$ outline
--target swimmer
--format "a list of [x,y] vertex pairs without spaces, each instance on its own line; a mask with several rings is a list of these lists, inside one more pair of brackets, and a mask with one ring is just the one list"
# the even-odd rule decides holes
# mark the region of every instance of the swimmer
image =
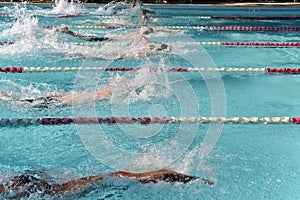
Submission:
[[65,33],[75,37],[77,37],[84,40],[91,41],[103,41],[108,40],[111,38],[105,37],[99,37],[95,35],[84,35],[80,33],[73,31],[69,30],[69,27],[66,25],[61,25],[61,26],[54,29],[56,31],[61,33]]
[[22,102],[31,104],[35,107],[48,107],[52,105],[58,105],[56,104],[63,105],[69,105],[78,104],[89,101],[94,98],[99,100],[112,95],[112,91],[107,89],[104,90],[102,90],[94,92],[86,92],[74,93],[58,92],[46,95],[46,96],[35,98],[27,98],[23,99],[10,95],[4,91],[0,91],[0,97],[5,100]]
[[[85,177],[67,182],[63,183],[57,183],[53,184],[48,182],[33,175],[27,174],[23,174],[18,176],[13,177],[9,180],[0,184],[0,194],[8,195],[12,193],[15,195],[14,198],[19,198],[23,197],[28,196],[37,192],[42,195],[56,195],[60,196],[65,195],[71,195],[87,189],[92,186],[92,185],[101,181],[105,178],[105,176],[99,175]],[[158,170],[154,171],[139,173],[135,173],[120,171],[108,174],[107,177],[115,177],[133,179],[143,184],[156,183],[160,181],[169,182],[187,183],[194,180],[198,180],[205,184],[210,185],[210,186],[215,184],[208,180],[195,176],[188,175],[179,173],[173,171],[165,170]]]
[[155,12],[144,9],[142,9],[141,12],[140,17],[141,15],[141,21],[140,19],[139,25],[146,24],[150,22],[150,21],[147,15],[148,13],[151,14],[155,14]]

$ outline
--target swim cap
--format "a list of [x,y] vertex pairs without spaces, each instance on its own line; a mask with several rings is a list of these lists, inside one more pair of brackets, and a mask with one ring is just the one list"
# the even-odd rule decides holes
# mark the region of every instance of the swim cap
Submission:
[[141,27],[140,32],[140,34],[145,35],[147,35],[154,32],[154,29],[150,27]]

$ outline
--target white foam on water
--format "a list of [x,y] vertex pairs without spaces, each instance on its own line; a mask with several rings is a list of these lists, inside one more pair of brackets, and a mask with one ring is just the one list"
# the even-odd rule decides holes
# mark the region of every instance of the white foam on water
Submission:
[[12,13],[16,20],[9,29],[7,29],[1,32],[0,35],[1,38],[5,38],[9,41],[13,41],[15,43],[12,45],[7,45],[0,48],[0,55],[10,55],[21,56],[25,54],[28,56],[32,55],[32,56],[40,54],[42,49],[49,49],[49,42],[55,43],[56,39],[56,35],[50,30],[45,29],[40,26],[37,18],[32,16],[23,5],[16,5],[14,8],[14,12]]
[[125,4],[122,2],[115,2],[113,1],[108,3],[102,7],[99,7],[96,11],[95,10],[93,14],[104,15],[111,15],[116,14],[116,11],[115,10],[118,6],[123,5]]
[[166,72],[159,70],[154,70],[151,68],[158,68],[148,64],[143,64],[139,67],[142,68],[134,73],[130,72],[122,76],[118,75],[111,78],[109,86],[112,90],[114,95],[113,102],[117,104],[130,103],[137,101],[149,101],[155,98],[167,98],[171,95],[171,91],[169,81]]
[[10,80],[6,79],[0,79],[0,90],[5,92],[20,99],[32,98],[41,97],[48,93],[52,91],[56,91],[57,89],[56,87],[50,84],[44,83],[40,83],[24,81],[21,80],[15,81]]
[[52,10],[45,10],[45,13],[43,14],[72,14],[85,13],[86,11],[86,10],[82,4],[78,2],[74,2],[73,0],[69,3],[68,1],[64,0],[56,0],[55,3],[55,5]]

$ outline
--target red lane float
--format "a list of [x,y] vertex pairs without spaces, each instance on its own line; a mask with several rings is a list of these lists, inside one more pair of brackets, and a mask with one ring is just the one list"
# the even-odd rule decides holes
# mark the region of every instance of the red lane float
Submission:
[[267,72],[271,74],[271,73],[275,73],[288,74],[300,74],[300,68],[267,68]]
[[141,28],[138,26],[133,25],[123,26],[117,26],[112,25],[108,26],[104,26],[105,28],[110,29],[126,28],[130,29],[131,28]]
[[68,14],[64,15],[56,16],[56,18],[69,18],[80,17],[84,15],[82,14]]
[[299,20],[300,18],[299,16],[282,16],[284,17],[276,16],[213,16],[209,17],[212,19],[217,19],[234,20]]
[[139,68],[105,68],[105,71],[135,71],[141,69]]
[[292,123],[295,124],[300,124],[300,117],[293,117],[292,119]]
[[[255,70],[254,71],[253,68],[245,68],[245,70],[241,71],[239,70],[240,68],[229,68],[228,72],[251,72],[249,73],[256,72],[264,72],[264,71],[270,74],[276,73],[283,74],[300,74],[300,68],[255,68]],[[18,67],[6,67],[4,68],[0,68],[0,72],[9,73],[13,73],[34,72],[44,72],[48,71],[52,72],[63,71],[69,71],[68,69],[64,70],[63,68],[56,68],[60,70],[53,70],[53,68],[49,68],[48,70],[43,70],[42,67],[40,71],[39,71],[34,68],[34,69]],[[181,72],[198,71],[196,70],[206,71],[205,68],[148,68],[152,71],[156,71],[160,70],[161,71]],[[92,70],[94,70],[113,71],[136,71],[140,69],[141,68],[96,68]],[[223,70],[219,72],[226,71],[227,68],[220,68]],[[207,67],[207,71],[209,71],[212,69]],[[76,68],[73,68],[72,71],[76,71]],[[262,69],[258,71],[256,71],[256,70],[257,69]],[[217,70],[211,70],[213,71],[219,71]]]
[[221,44],[224,46],[246,46],[263,47],[279,47],[283,48],[292,47],[300,47],[300,42],[285,42],[281,43],[277,42],[222,42]]
[[4,68],[0,68],[0,72],[11,73],[20,73],[24,72],[24,68],[20,67],[8,67]]
[[300,31],[300,27],[264,27],[246,26],[205,26],[203,27],[204,29],[213,30],[231,31]]
[[[24,68],[20,67],[7,67],[3,68],[0,68],[0,72],[11,73],[21,73],[26,72]],[[151,71],[158,71],[158,70],[162,71],[166,70],[168,71],[181,72],[185,72],[189,70],[186,68],[150,68]],[[121,68],[114,67],[116,68],[104,68],[104,71],[136,71],[140,69],[140,68],[125,68],[119,67]]]
[[[140,117],[136,118],[130,117],[108,117],[104,118],[100,117],[89,117],[67,118],[60,118],[54,117],[56,118],[16,118],[12,119],[4,118],[0,119],[0,127],[17,126],[42,125],[55,125],[78,124],[114,124],[119,123],[130,124],[137,123],[146,125],[149,124],[156,124],[179,123],[187,122],[196,123],[215,123],[252,124],[256,124],[260,123],[267,124],[300,124],[300,118],[298,117],[288,118],[290,117],[283,117],[281,118],[277,117],[273,118],[269,117],[261,118],[252,118],[254,121],[249,118],[223,118],[225,117],[218,118],[206,117],[194,118],[190,118],[170,117],[172,118],[164,117]],[[206,120],[200,120],[204,118]]]
[[9,45],[14,44],[14,42],[0,42],[0,45]]
[[141,124],[145,124],[158,123],[163,124],[168,123],[172,120],[170,118],[162,117],[141,117],[137,118],[127,117],[108,117],[104,118],[98,117],[80,117],[78,118],[46,118],[36,119],[34,120],[36,124],[49,125],[71,124],[73,123],[76,124],[92,124],[105,123],[110,124],[121,123],[132,124],[137,122]]
[[[300,31],[300,27],[265,27],[247,26],[157,26],[157,28],[167,28],[186,29],[202,29],[211,30],[230,31]],[[141,28],[138,26],[131,26],[133,25],[125,26],[118,26],[111,25],[107,26],[78,26],[78,28],[99,28],[110,29],[129,28],[127,29],[134,28]]]

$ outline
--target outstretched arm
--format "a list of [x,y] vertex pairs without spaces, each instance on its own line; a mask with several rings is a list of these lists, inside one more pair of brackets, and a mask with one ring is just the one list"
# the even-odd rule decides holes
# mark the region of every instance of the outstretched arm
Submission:
[[64,103],[69,104],[75,104],[87,101],[89,101],[93,98],[100,99],[109,96],[113,95],[111,90],[99,90],[101,91],[91,92],[85,92],[72,94],[68,94],[64,95],[58,99]]
[[164,29],[154,29],[158,32],[163,32],[175,34],[179,32],[180,32],[180,30],[176,30]]
[[98,91],[95,93],[95,97],[98,99],[105,98],[103,97],[111,96],[112,95],[112,91],[110,90],[100,90],[102,91]]
[[109,176],[120,177],[126,177],[136,179],[140,182],[144,184],[151,182],[155,183],[159,181],[172,182],[177,182],[186,183],[193,180],[199,180],[203,182],[204,184],[213,185],[214,183],[208,180],[199,177],[187,175],[167,170],[158,170],[156,171],[147,172],[141,173],[134,173],[126,172],[122,171],[109,174]]
[[139,31],[134,31],[136,32],[131,32],[127,34],[121,35],[108,35],[108,37],[120,39],[127,39],[134,36],[139,34],[141,32]]

